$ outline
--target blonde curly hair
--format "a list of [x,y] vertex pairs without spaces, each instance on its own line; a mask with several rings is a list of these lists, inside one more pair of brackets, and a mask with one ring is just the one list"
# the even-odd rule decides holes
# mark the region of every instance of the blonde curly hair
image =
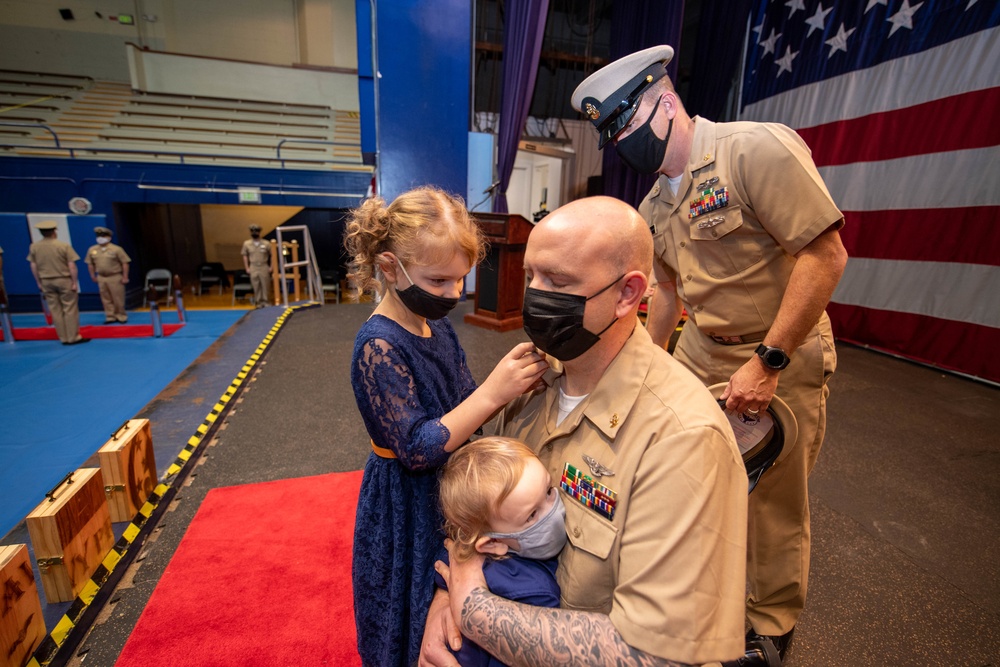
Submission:
[[528,461],[537,456],[527,445],[515,439],[497,436],[485,437],[463,446],[452,454],[440,472],[439,495],[447,536],[455,542],[454,554],[457,561],[466,561],[476,553],[476,541],[491,531],[490,518],[518,484]]
[[466,207],[463,199],[432,186],[422,186],[401,194],[390,204],[380,197],[369,198],[351,212],[345,228],[344,245],[349,256],[348,275],[358,294],[370,292],[383,296],[387,286],[381,271],[379,254],[390,251],[406,265],[430,265],[447,262],[457,253],[465,254],[472,266],[477,265],[486,254],[486,239]]

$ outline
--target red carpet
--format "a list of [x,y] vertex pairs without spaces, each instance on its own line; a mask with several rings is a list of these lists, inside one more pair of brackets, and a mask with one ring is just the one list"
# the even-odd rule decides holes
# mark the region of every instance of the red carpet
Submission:
[[303,665],[358,666],[350,577],[353,524],[362,471],[356,471],[210,490],[160,580],[115,666],[183,665],[187,667]]
[[[80,327],[80,335],[85,338],[118,338],[153,337],[153,325],[139,325],[119,324],[117,325],[84,325]],[[15,340],[25,341],[52,340],[58,340],[55,328],[51,326],[47,327],[14,327],[13,331]],[[168,336],[182,328],[184,324],[169,323],[162,326],[164,336]],[[5,338],[0,330],[0,342]]]

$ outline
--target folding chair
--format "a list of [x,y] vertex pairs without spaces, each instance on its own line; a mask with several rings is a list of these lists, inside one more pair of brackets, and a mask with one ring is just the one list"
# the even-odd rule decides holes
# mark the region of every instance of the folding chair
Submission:
[[232,305],[235,306],[237,298],[243,298],[249,294],[251,302],[253,301],[253,288],[249,274],[245,271],[237,271],[234,275],[233,288]]
[[167,269],[151,269],[146,273],[143,294],[143,306],[147,306],[148,300],[147,296],[151,285],[155,291],[158,300],[160,294],[166,295],[166,305],[169,306],[171,301],[171,293],[173,289],[173,275],[171,271]]
[[320,270],[320,276],[324,302],[326,302],[328,293],[333,292],[335,295],[335,303],[339,304],[341,295],[340,274],[339,270]]

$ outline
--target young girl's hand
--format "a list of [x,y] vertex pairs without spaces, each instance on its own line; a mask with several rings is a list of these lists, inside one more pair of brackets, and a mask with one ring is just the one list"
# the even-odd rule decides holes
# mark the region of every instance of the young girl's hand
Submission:
[[543,375],[548,368],[544,353],[537,350],[531,342],[525,342],[519,344],[503,357],[485,381],[481,384],[481,389],[488,391],[495,401],[497,406],[502,406],[523,393],[537,388]]

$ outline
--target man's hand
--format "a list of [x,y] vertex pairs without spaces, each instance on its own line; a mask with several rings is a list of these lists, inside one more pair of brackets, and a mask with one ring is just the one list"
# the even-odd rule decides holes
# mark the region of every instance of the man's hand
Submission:
[[451,612],[448,591],[439,589],[435,593],[425,623],[425,627],[417,667],[459,667],[459,664],[449,649],[449,645],[456,651],[461,648],[462,638]]
[[758,355],[754,355],[733,374],[720,399],[726,400],[726,409],[738,412],[756,411],[757,412],[765,410],[773,398],[778,383],[780,371],[765,368]]
[[440,561],[435,562],[435,569],[443,578],[447,584],[450,596],[452,614],[458,627],[462,628],[462,610],[465,602],[473,590],[480,588],[489,591],[483,572],[485,557],[477,552],[475,556],[464,562],[456,562],[454,544],[452,540],[446,538],[445,545],[449,552],[450,568]]

